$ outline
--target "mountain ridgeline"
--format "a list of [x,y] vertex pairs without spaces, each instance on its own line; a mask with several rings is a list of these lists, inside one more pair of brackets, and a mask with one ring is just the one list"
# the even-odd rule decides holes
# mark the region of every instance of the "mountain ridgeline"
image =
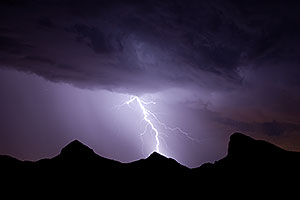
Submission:
[[235,133],[231,135],[228,147],[228,153],[226,157],[214,163],[207,163],[197,168],[190,169],[180,164],[173,159],[165,157],[157,153],[152,153],[148,158],[129,163],[122,163],[117,161],[104,158],[96,154],[93,150],[76,140],[72,142],[62,149],[59,155],[50,159],[43,159],[35,162],[25,161],[20,161],[14,158],[4,155],[0,156],[0,170],[2,181],[6,181],[8,186],[18,184],[19,186],[28,185],[28,180],[36,185],[55,183],[55,185],[81,185],[86,186],[90,184],[108,187],[142,187],[146,185],[161,188],[173,187],[180,188],[197,188],[202,186],[211,187],[223,187],[247,185],[254,182],[253,188],[269,187],[272,186],[276,187],[280,183],[289,183],[293,179],[299,179],[300,161],[300,153],[296,152],[287,151],[265,141],[260,140],[256,140],[240,133]]

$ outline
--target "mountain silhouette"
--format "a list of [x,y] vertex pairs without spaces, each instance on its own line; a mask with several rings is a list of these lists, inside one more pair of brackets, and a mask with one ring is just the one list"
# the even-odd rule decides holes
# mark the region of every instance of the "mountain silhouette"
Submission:
[[279,191],[284,191],[288,188],[294,188],[293,180],[296,180],[300,178],[299,170],[300,168],[300,153],[298,152],[287,151],[263,140],[256,140],[250,137],[240,133],[235,133],[231,135],[228,147],[228,155],[214,163],[208,163],[204,164],[198,168],[192,169],[194,174],[198,177],[201,177],[202,181],[208,186],[213,186],[218,188],[222,188],[226,187],[238,189],[243,191],[249,193],[249,188],[251,188],[252,192],[269,192],[273,194],[276,189]]
[[180,164],[174,159],[166,157],[155,152],[151,154],[148,158],[142,159],[129,163],[124,163],[99,156],[91,149],[77,140],[73,141],[63,148],[57,156],[49,159],[42,159],[35,162],[18,160],[9,156],[3,155],[0,156],[0,173],[2,182],[13,183],[15,188],[18,186],[23,187],[27,185],[29,180],[37,186],[53,183],[57,186],[63,187],[80,185],[82,187],[91,185],[104,188],[141,188],[148,187],[180,189],[192,189],[197,190],[200,188],[219,188],[249,186],[256,188],[277,188],[279,183],[291,183],[291,179],[295,179],[299,178],[300,163],[300,152],[295,152],[287,151],[265,141],[255,139],[240,133],[235,133],[231,135],[228,147],[228,154],[220,160],[213,163],[207,163],[197,168],[190,169]]
[[87,146],[83,144],[77,140],[74,140],[61,150],[61,151],[60,155],[68,157],[69,156],[75,156],[81,158],[85,158],[85,156],[95,155],[94,151]]

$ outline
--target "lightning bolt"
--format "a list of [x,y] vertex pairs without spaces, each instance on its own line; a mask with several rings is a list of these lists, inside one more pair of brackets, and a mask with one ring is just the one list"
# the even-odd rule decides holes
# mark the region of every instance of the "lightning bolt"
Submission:
[[131,105],[129,104],[136,100],[139,106],[142,111],[143,115],[143,119],[147,124],[144,131],[141,135],[141,136],[145,134],[147,130],[147,126],[149,125],[154,132],[155,134],[155,142],[156,140],[155,151],[159,153],[160,153],[159,146],[160,143],[159,138],[159,133],[157,129],[151,121],[149,117],[154,114],[147,109],[146,109],[144,105],[155,104],[157,103],[150,101],[152,102],[146,102],[140,99],[139,97],[135,96],[131,96],[130,99],[124,104]]
[[142,142],[143,145],[143,141],[142,136],[147,133],[147,129],[150,125],[151,130],[154,132],[155,142],[156,142],[155,147],[155,151],[158,153],[162,154],[160,151],[160,138],[166,145],[166,143],[160,135],[158,128],[156,128],[155,124],[160,126],[169,131],[174,132],[176,131],[192,141],[197,141],[199,140],[192,137],[186,132],[181,129],[182,128],[176,127],[172,128],[167,126],[165,123],[161,122],[155,114],[145,107],[147,105],[152,104],[156,104],[156,102],[152,101],[148,102],[144,101],[140,98],[137,96],[131,96],[129,100],[119,106],[128,105],[130,108],[130,104],[136,101],[139,107],[139,108],[142,112],[143,116],[142,120],[146,121],[146,125],[144,131],[140,134]]

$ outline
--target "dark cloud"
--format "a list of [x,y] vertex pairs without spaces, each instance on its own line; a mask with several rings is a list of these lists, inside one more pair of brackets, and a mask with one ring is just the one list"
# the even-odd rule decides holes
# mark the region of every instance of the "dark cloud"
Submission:
[[[273,122],[265,122],[261,124],[262,130],[265,134],[272,136],[277,136],[282,135],[285,131],[283,125],[275,121],[271,121]],[[298,127],[298,131],[299,129],[300,127]]]
[[[241,69],[249,69],[259,67],[297,64],[300,50],[296,41],[300,41],[299,34],[300,30],[299,25],[298,6],[292,2],[277,1],[273,2],[247,1],[242,4],[238,1],[172,1],[168,0],[160,1],[91,1],[48,1],[19,3],[19,1],[7,1],[1,7],[1,18],[0,37],[2,66],[16,68],[20,70],[32,72],[52,80],[72,83],[80,87],[101,88],[112,90],[120,90],[125,92],[148,91],[154,91],[178,85],[192,85],[209,88],[216,90],[234,87],[242,83],[243,77],[240,73]],[[293,83],[298,80],[299,71],[294,74]],[[61,66],[69,66],[62,70]],[[34,66],[38,62],[42,65]]]
[[22,59],[32,62],[36,62],[38,65],[38,63],[42,63],[52,65],[56,64],[51,60],[52,59],[42,57],[34,56],[27,56]]
[[[47,1],[23,4],[12,2],[1,6],[2,27],[14,32],[14,36],[2,35],[0,40],[2,53],[1,57],[6,58],[9,54],[22,53],[19,60],[13,60],[2,63],[2,65],[13,67],[26,71],[31,71],[47,78],[49,77],[76,84],[84,80],[89,80],[81,85],[112,89],[117,88],[133,88],[138,86],[158,90],[146,79],[152,79],[171,86],[181,80],[185,80],[193,84],[205,84],[210,86],[210,76],[203,81],[199,81],[201,74],[216,76],[221,76],[225,81],[238,83],[241,79],[237,71],[242,67],[248,66],[253,62],[267,61],[296,58],[299,53],[298,46],[289,39],[298,39],[298,20],[295,9],[288,10],[280,1],[270,4],[260,4],[260,2],[247,2],[243,4],[232,1],[225,2],[213,1],[209,3],[200,1],[166,1],[157,2],[147,1],[114,1],[110,2],[98,1],[61,1],[57,2]],[[28,57],[47,57],[52,64],[38,66],[38,71],[22,61],[28,61]],[[67,52],[73,51],[74,48],[81,49],[73,56],[82,59],[80,63],[75,64],[65,59]],[[61,59],[69,66],[67,70],[62,72],[60,66],[53,63],[62,63]],[[88,59],[95,60],[101,60],[98,65],[93,64],[91,72]],[[35,46],[36,50],[21,51],[27,46]],[[77,71],[81,71],[82,77],[78,74],[73,76]],[[101,81],[101,76],[106,76],[105,81]],[[49,45],[53,46],[52,50],[47,49]],[[140,79],[136,76],[149,77]],[[60,52],[55,56],[53,51]],[[107,69],[114,72],[108,74]],[[41,12],[45,16],[38,16]],[[125,80],[118,82],[120,78]],[[54,27],[60,30],[53,30]],[[35,22],[39,26],[34,26]]]
[[85,41],[85,39],[89,40],[85,43],[92,48],[95,53],[101,53],[99,54],[108,53],[111,51],[110,43],[109,45],[108,43],[109,40],[106,40],[104,34],[95,27],[89,27],[85,25],[80,24],[76,24],[72,29],[78,35],[76,39],[79,42]]
[[52,21],[50,18],[43,16],[39,18],[37,22],[37,23],[40,28],[44,28],[51,29],[56,28],[56,26]]
[[283,136],[284,134],[288,134],[295,131],[295,132],[299,132],[300,130],[300,124],[296,123],[293,123],[279,122],[275,120],[264,122],[245,122],[228,118],[220,117],[222,116],[215,115],[213,120],[219,123],[230,127],[234,130],[237,131],[253,133],[259,134],[260,133],[264,134],[268,136]]
[[16,55],[25,53],[26,50],[29,50],[33,48],[33,46],[22,41],[16,38],[14,38],[6,36],[0,36],[0,51],[2,55],[1,55],[3,59],[11,55]]

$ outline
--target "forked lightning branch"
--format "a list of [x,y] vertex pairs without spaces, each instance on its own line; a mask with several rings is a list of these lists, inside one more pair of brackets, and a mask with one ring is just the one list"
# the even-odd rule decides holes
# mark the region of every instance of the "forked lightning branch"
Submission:
[[142,141],[142,145],[143,143],[143,138],[142,136],[146,134],[149,126],[150,128],[151,133],[154,133],[155,141],[155,147],[154,151],[161,154],[160,147],[160,140],[162,140],[162,138],[158,129],[158,127],[170,131],[178,133],[183,135],[187,138],[194,141],[198,141],[198,140],[192,137],[186,132],[181,129],[182,128],[177,127],[171,128],[173,127],[168,127],[165,123],[161,122],[155,114],[145,107],[150,104],[155,104],[157,103],[152,101],[148,102],[147,102],[143,100],[137,96],[131,96],[129,100],[120,105],[122,106],[125,105],[131,106],[129,105],[135,102],[136,102],[139,108],[142,112],[143,116],[142,120],[144,120],[146,124],[146,126],[144,130],[145,131],[140,134]]

